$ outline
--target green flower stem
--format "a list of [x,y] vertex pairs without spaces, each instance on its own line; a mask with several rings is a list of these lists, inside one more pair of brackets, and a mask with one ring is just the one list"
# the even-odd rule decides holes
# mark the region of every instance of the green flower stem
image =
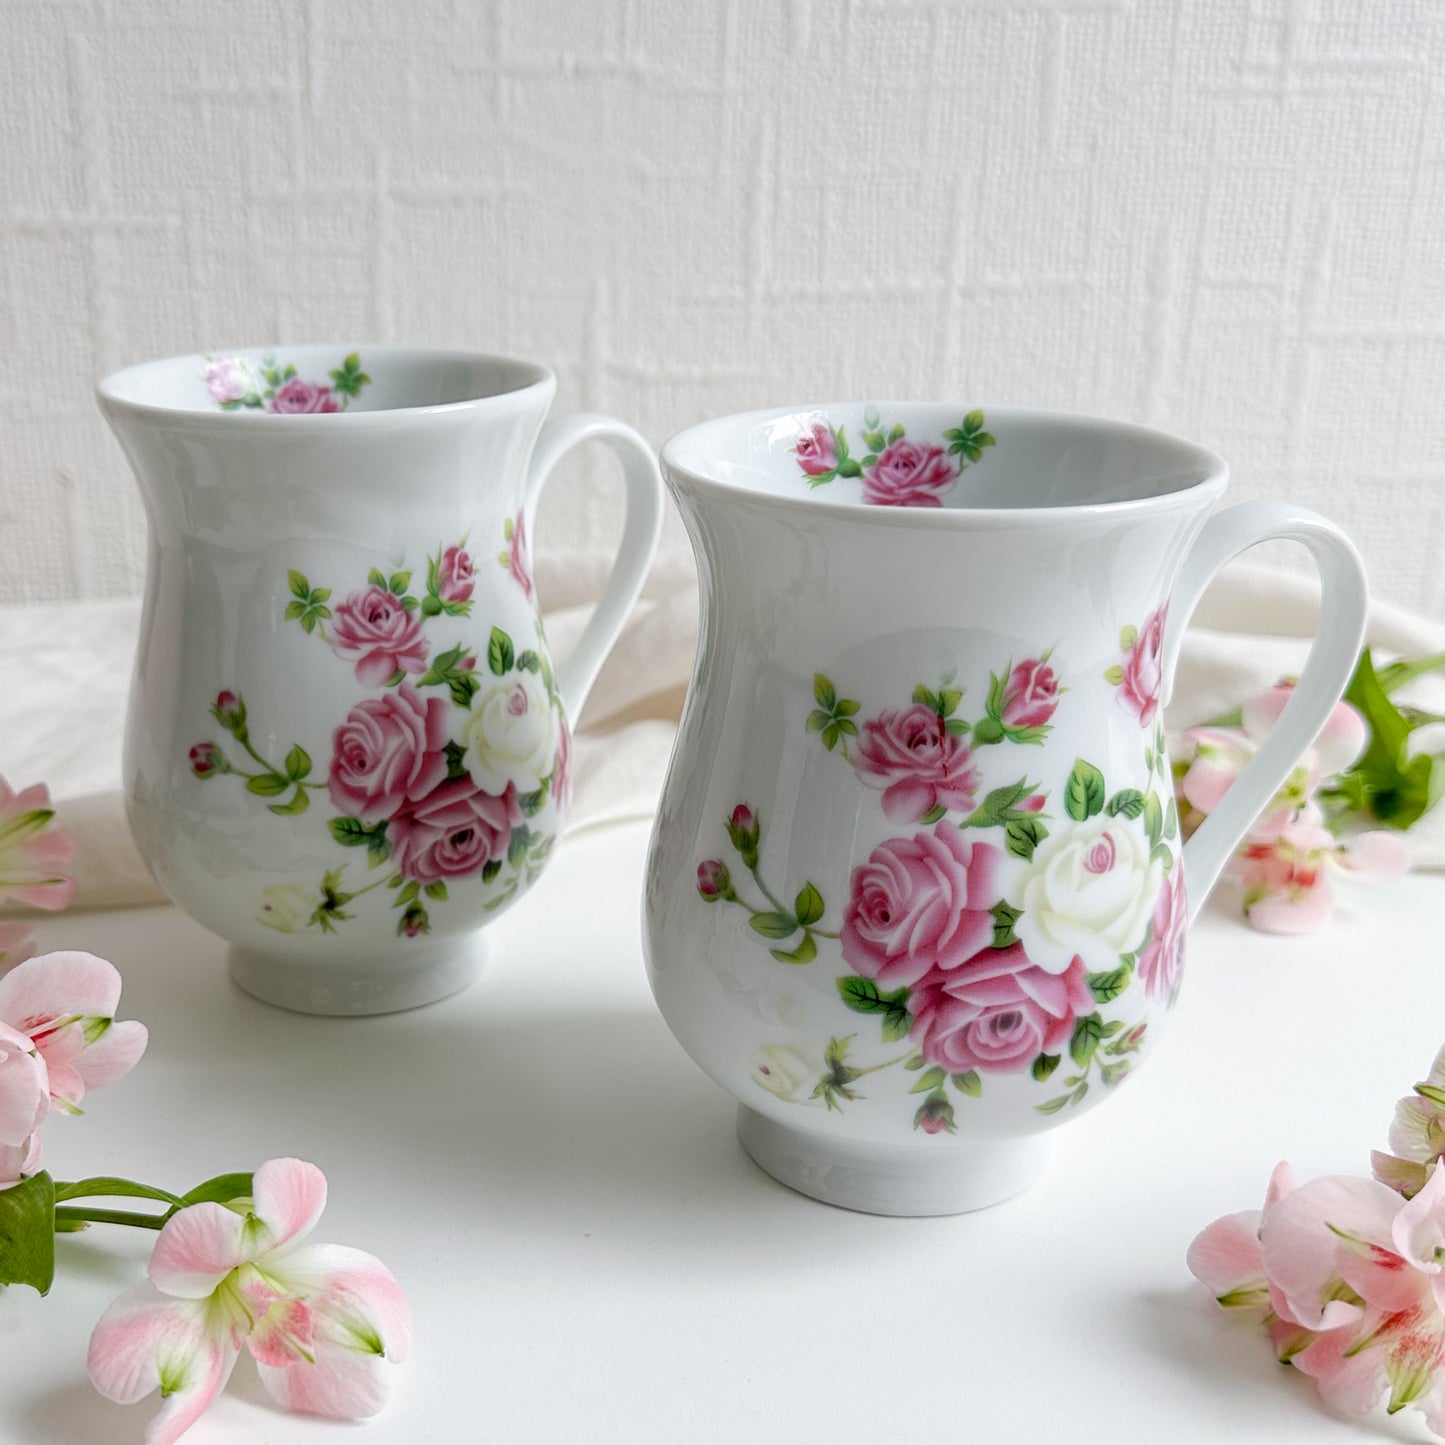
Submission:
[[915,1054],[911,1049],[908,1053],[882,1063],[864,1068],[853,1070],[853,1077],[861,1077],[868,1074],[892,1067],[904,1062]]
[[764,881],[756,863],[749,866],[749,870],[754,880],[775,911],[790,916],[793,912],[788,908],[773,894]]
[[67,1226],[58,1232],[73,1232],[69,1226],[86,1223],[108,1223],[157,1230],[161,1230],[174,1211],[174,1207],[161,1214],[152,1215],[137,1212],[103,1209],[60,1206],[55,1208],[54,1215],[57,1226]]
[[826,930],[813,925],[807,931],[817,936],[836,940],[840,938],[840,933],[837,931]]
[[344,895],[343,902],[348,902],[386,884],[389,879],[381,878],[366,886]]

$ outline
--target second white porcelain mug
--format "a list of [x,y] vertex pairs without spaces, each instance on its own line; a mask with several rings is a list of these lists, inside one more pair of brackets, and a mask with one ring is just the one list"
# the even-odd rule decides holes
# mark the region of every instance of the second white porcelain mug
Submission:
[[[140,850],[171,899],[231,944],[232,977],[258,997],[296,1010],[347,1015],[422,1005],[464,986],[481,964],[479,927],[522,895],[542,871],[562,824],[570,794],[570,727],[643,582],[658,538],[662,491],[652,451],[635,431],[605,416],[547,417],[556,381],[544,366],[478,354],[388,347],[299,346],[167,359],[117,372],[100,385],[100,403],[140,482],[151,530],[146,602],[127,727],[125,760],[127,812]],[[626,480],[627,517],[614,574],[576,649],[553,667],[533,586],[528,546],[539,490],[564,452],[594,438],[616,451]]]
[[[1108,1098],[1154,1047],[1180,986],[1187,926],[1239,839],[1326,720],[1353,670],[1365,623],[1366,585],[1357,553],[1333,524],[1302,508],[1256,501],[1210,516],[1226,485],[1225,463],[1202,448],[1144,428],[1061,414],[916,403],[850,404],[724,417],[676,435],[662,450],[663,470],[694,540],[702,583],[701,644],[648,860],[645,939],[654,996],[690,1056],[740,1101],[739,1135],[756,1162],[787,1184],[829,1202],[886,1214],[938,1214],[985,1206],[1023,1189],[1044,1167],[1047,1131]],[[1188,616],[1217,569],[1244,548],[1276,536],[1304,542],[1323,574],[1323,622],[1307,666],[1277,727],[1222,803],[1183,845],[1161,719]]]

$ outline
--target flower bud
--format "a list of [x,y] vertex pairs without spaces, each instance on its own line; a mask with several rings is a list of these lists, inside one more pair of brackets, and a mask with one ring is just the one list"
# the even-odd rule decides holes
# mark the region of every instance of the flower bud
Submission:
[[728,869],[720,860],[710,859],[699,864],[697,870],[697,885],[699,893],[707,902],[730,899],[734,897]]
[[748,805],[741,803],[734,808],[726,826],[730,841],[741,856],[745,865],[750,868],[756,866],[758,859],[758,847],[760,836],[760,825],[754,813]]
[[189,761],[194,775],[198,778],[204,779],[217,774],[232,771],[226,759],[214,742],[206,741],[197,744],[189,750]]
[[218,694],[212,709],[213,715],[223,728],[239,737],[245,732],[246,712],[243,700],[235,693],[229,690],[224,690]]
[[954,1133],[956,1129],[953,1106],[941,1093],[933,1093],[925,1100],[916,1113],[913,1126],[929,1134],[937,1134],[943,1132]]

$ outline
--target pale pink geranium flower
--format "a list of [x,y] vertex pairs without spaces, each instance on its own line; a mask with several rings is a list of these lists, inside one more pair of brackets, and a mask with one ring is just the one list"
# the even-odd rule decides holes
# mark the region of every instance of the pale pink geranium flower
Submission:
[[73,858],[74,844],[69,832],[52,825],[54,814],[47,787],[40,783],[16,792],[0,777],[0,903],[15,901],[46,910],[61,910],[72,901],[76,881],[64,871]]
[[29,1038],[47,1066],[49,1095],[56,1109],[76,1113],[88,1089],[103,1087],[127,1073],[141,1057],[148,1043],[148,1029],[137,1021],[115,1021],[121,992],[121,976],[112,964],[90,953],[63,950],[31,958],[0,977],[0,1022]]
[[39,1158],[39,1128],[50,1108],[50,1097],[47,1067],[31,1039],[20,1031],[0,1021],[0,1189],[7,1188],[33,1169]]
[[381,1262],[360,1250],[329,1244],[304,1244],[325,1206],[326,1178],[315,1165],[294,1159],[275,1159],[255,1171],[252,1198],[192,1205],[173,1214],[160,1232],[148,1270],[149,1280],[116,1299],[95,1328],[89,1348],[89,1373],[96,1388],[109,1399],[129,1405],[160,1389],[164,1403],[146,1431],[147,1445],[172,1445],[222,1390],[243,1347],[254,1356],[267,1391],[285,1408],[341,1418],[362,1418],[378,1412],[389,1389],[381,1364],[404,1359],[411,1342],[410,1313],[400,1286]]
[[1408,1198],[1413,1197],[1425,1185],[1431,1166],[1445,1156],[1445,1047],[1436,1055],[1426,1079],[1416,1085],[1413,1093],[1397,1102],[1388,1138],[1391,1153],[1372,1151],[1372,1171],[1376,1179]]

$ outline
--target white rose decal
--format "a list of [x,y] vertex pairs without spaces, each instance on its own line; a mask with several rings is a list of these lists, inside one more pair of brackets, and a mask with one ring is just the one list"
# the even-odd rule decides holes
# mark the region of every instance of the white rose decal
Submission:
[[754,1082],[784,1102],[799,1102],[808,1100],[827,1066],[821,1054],[809,1044],[768,1044],[757,1049],[749,1058],[750,1076]]
[[294,933],[303,930],[318,903],[317,898],[298,884],[276,884],[263,889],[257,899],[255,915],[259,922],[279,932]]
[[459,736],[464,749],[463,763],[479,788],[500,796],[511,783],[521,794],[536,791],[553,769],[559,738],[558,722],[549,697],[540,679],[531,673],[517,673],[480,688]]
[[1051,973],[1064,973],[1077,955],[1092,972],[1118,968],[1120,955],[1134,951],[1143,943],[1163,878],[1162,864],[1151,857],[1151,845],[1140,820],[1100,814],[1054,832],[1037,847],[1019,899],[1023,911],[1014,928],[1031,961]]

